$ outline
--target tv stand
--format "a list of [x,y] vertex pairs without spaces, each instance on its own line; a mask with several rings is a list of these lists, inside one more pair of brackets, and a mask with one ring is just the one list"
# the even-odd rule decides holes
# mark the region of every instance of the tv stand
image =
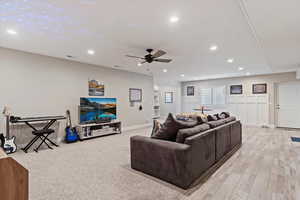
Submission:
[[78,125],[77,128],[77,132],[78,130],[80,140],[84,140],[98,137],[116,134],[121,134],[121,122],[119,121],[111,121],[113,122],[101,123],[83,124]]

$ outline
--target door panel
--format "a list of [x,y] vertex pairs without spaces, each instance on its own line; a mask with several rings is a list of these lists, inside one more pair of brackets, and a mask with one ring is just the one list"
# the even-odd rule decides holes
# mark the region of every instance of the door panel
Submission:
[[300,128],[300,82],[292,82],[290,83],[283,83],[278,85],[278,104],[276,108],[278,112],[278,126],[281,127],[296,128]]

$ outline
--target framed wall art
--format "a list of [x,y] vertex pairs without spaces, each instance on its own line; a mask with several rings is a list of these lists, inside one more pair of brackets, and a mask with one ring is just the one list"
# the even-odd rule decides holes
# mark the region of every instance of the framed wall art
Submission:
[[253,84],[252,87],[252,93],[255,94],[266,94],[267,92],[267,84],[265,83],[261,84]]
[[230,94],[233,95],[243,94],[243,85],[231,85],[230,88]]

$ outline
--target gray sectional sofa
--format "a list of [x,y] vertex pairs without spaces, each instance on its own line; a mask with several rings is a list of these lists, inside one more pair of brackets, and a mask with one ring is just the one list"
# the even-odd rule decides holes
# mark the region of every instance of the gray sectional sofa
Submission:
[[240,121],[232,119],[220,120],[201,124],[191,128],[185,129],[180,129],[177,134],[176,142],[141,136],[134,136],[130,138],[131,156],[131,167],[136,170],[140,171],[158,178],[178,186],[184,189],[188,189],[192,184],[209,170],[220,164],[227,157],[231,155],[241,146],[242,140],[242,127]]

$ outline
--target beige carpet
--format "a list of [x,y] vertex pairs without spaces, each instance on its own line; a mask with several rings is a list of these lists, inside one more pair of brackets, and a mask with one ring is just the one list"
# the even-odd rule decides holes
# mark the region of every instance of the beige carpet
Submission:
[[[30,200],[191,200],[213,200],[238,199],[242,200],[273,199],[274,195],[281,199],[298,199],[298,193],[289,190],[299,189],[299,182],[287,181],[292,177],[298,177],[299,155],[300,146],[289,141],[289,135],[300,135],[299,132],[291,132],[279,130],[250,128],[245,128],[243,136],[244,146],[231,158],[205,183],[187,191],[182,190],[172,185],[130,169],[130,159],[129,138],[133,135],[149,135],[151,130],[147,129],[125,132],[120,135],[109,136],[73,144],[64,144],[54,150],[43,150],[38,153],[33,152],[26,154],[20,151],[12,156],[30,171]],[[285,197],[284,192],[291,195]],[[296,159],[289,159],[292,155]],[[281,187],[277,184],[286,184]]]

